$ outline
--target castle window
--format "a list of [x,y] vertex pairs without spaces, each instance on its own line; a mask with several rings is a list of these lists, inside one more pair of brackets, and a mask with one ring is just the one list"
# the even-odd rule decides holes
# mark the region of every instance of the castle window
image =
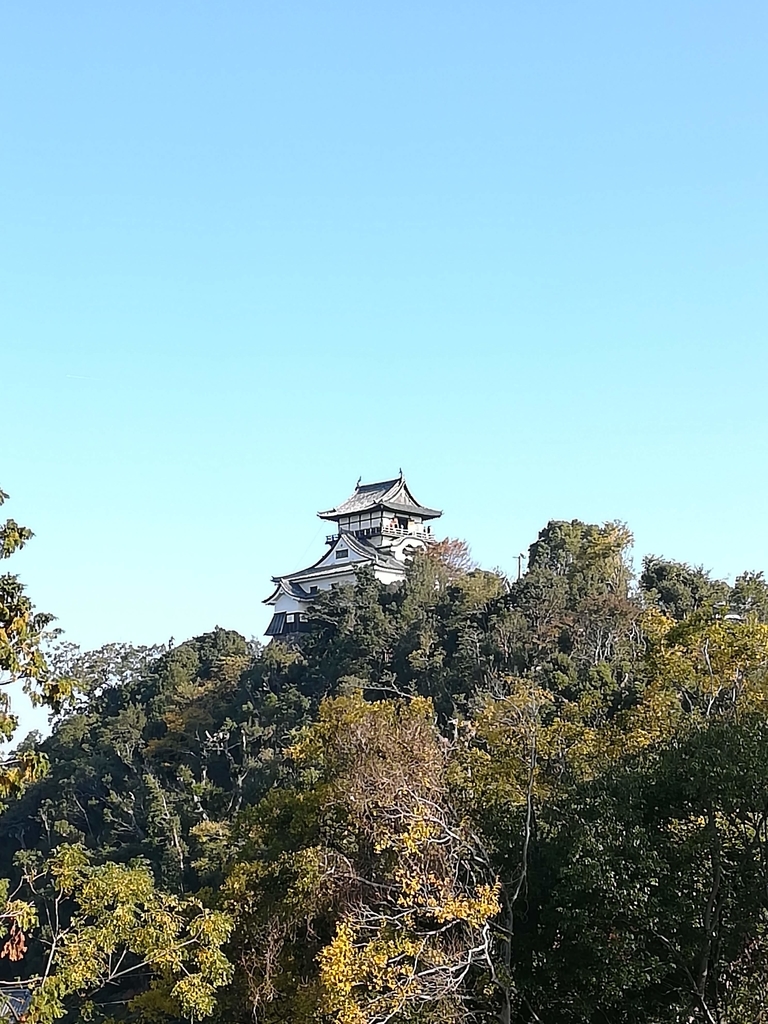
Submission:
[[336,554],[336,558],[339,559],[348,558],[348,549],[337,549]]
[[316,585],[312,585],[309,589],[310,594],[315,594],[318,592],[318,588]]

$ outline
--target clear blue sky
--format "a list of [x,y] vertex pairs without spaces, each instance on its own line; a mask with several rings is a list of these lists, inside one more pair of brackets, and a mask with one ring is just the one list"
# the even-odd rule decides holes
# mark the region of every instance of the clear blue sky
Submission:
[[110,640],[177,641],[220,624],[258,636],[266,625],[270,575],[299,568],[321,555],[326,528],[314,513],[346,497],[356,480],[393,476],[401,465],[418,499],[445,509],[442,530],[468,539],[479,561],[508,570],[549,518],[624,519],[635,532],[638,557],[647,551],[704,564],[725,577],[768,566],[766,457],[768,358],[768,4],[741,0],[454,2],[92,2],[5,3],[0,20],[0,284],[0,366],[3,422],[0,485],[13,495],[6,512],[35,529],[37,537],[8,567],[21,573],[37,606],[56,613],[69,638],[90,647]]

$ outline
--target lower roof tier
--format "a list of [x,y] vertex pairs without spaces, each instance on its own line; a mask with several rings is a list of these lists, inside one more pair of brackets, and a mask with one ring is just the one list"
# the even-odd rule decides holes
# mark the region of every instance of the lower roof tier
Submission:
[[329,549],[316,563],[304,569],[271,578],[277,587],[263,603],[275,604],[281,594],[289,595],[300,601],[310,600],[316,595],[308,589],[314,585],[319,589],[326,589],[335,582],[347,581],[355,569],[363,565],[370,565],[387,577],[402,578],[405,573],[405,563],[354,534],[341,532],[334,540]]

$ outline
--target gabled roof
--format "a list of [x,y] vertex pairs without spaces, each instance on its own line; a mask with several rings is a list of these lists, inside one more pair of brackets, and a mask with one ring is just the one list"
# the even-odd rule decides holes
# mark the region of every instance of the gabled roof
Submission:
[[311,576],[338,571],[342,573],[347,572],[358,563],[353,560],[348,562],[330,562],[325,566],[321,566],[338,547],[345,547],[352,550],[363,560],[373,561],[378,565],[402,570],[403,566],[394,556],[382,551],[362,538],[358,538],[352,533],[342,530],[339,535],[334,538],[334,542],[318,561],[305,569],[279,576],[272,577],[273,582],[278,583],[283,582],[286,587],[297,587],[295,581]]
[[[371,564],[400,573],[404,571],[403,563],[372,545],[362,538],[355,537],[352,533],[341,531],[330,549],[315,563],[307,568],[280,576],[272,577],[273,582],[277,584],[276,590],[262,603],[269,604],[273,603],[281,591],[301,600],[310,600],[314,595],[306,591],[297,581],[307,581],[347,576],[362,564]],[[322,565],[333,550],[341,545],[352,550],[359,556],[359,560],[347,561]]]
[[337,507],[317,514],[321,519],[336,520],[342,517],[380,509],[417,515],[424,519],[433,519],[442,515],[441,511],[422,506],[412,495],[402,474],[396,479],[367,484],[358,483],[352,495]]
[[277,587],[263,603],[267,604],[272,602],[278,597],[281,592],[300,600],[308,600],[311,595],[299,585],[294,583],[287,577],[272,577],[272,582],[276,583]]

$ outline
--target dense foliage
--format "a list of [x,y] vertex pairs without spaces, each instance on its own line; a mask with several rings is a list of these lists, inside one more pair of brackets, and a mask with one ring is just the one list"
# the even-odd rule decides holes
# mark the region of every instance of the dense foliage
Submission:
[[15,757],[38,767],[8,790],[0,824],[0,877],[4,877],[0,976],[30,1022],[93,1020],[367,1024],[477,1021],[509,1024],[768,1023],[768,587],[760,573],[744,573],[732,587],[684,564],[649,557],[635,580],[628,557],[631,536],[623,525],[550,522],[531,547],[527,571],[517,582],[473,567],[460,543],[442,544],[412,562],[405,584],[384,588],[368,573],[316,600],[312,631],[292,644],[262,647],[222,628],[172,648],[107,647],[94,653],[59,644],[43,662],[33,634],[24,654],[57,712],[51,736],[27,738]]

